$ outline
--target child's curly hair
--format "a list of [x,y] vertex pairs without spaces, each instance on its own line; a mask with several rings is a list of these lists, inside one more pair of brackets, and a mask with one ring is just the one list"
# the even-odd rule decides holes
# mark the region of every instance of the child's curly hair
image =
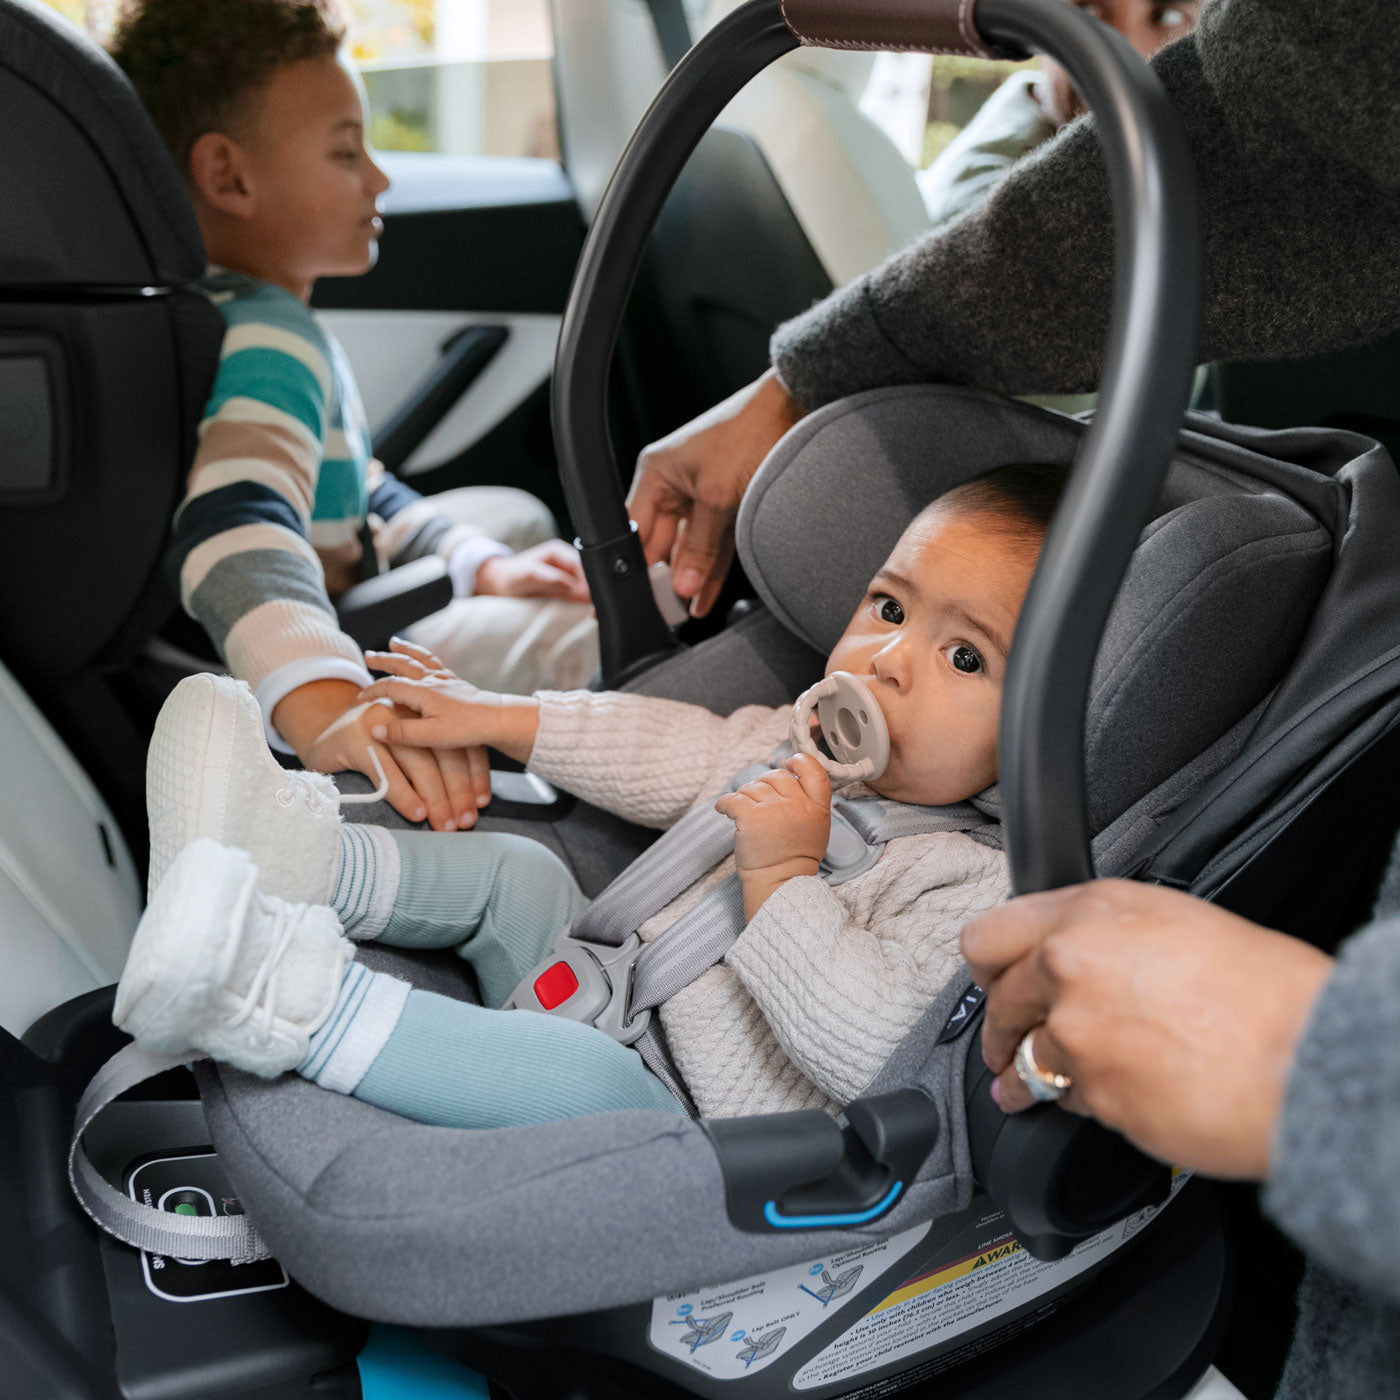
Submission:
[[335,54],[344,38],[345,26],[338,0],[125,0],[110,46],[112,56],[136,88],[183,173],[187,173],[190,150],[205,132],[228,129],[248,96],[266,83],[280,65]]

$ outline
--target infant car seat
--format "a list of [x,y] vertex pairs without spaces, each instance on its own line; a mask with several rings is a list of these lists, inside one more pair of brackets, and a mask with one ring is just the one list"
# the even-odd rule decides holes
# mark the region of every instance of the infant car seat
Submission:
[[[809,679],[908,516],[938,491],[998,462],[1075,459],[1075,473],[1022,616],[1003,715],[1003,790],[1014,879],[1022,890],[1082,877],[1098,869],[1169,880],[1325,942],[1342,934],[1350,911],[1295,899],[1340,845],[1332,803],[1386,802],[1364,761],[1396,743],[1400,706],[1400,565],[1387,545],[1400,519],[1400,482],[1381,448],[1351,433],[1242,431],[1193,416],[1179,432],[1193,362],[1195,249],[1189,170],[1151,77],[1112,35],[1060,0],[981,0],[977,25],[1001,44],[1042,48],[1066,64],[1095,111],[1126,112],[1148,133],[1131,164],[1117,115],[1102,131],[1127,233],[1103,407],[1092,425],[957,388],[887,388],[814,412],[773,450],[744,503],[737,543],[766,608],[693,652],[672,654],[662,625],[637,626],[645,575],[616,491],[606,433],[602,373],[645,222],[692,138],[749,70],[794,44],[773,0],[752,0],[690,53],[643,124],[594,223],[562,339],[555,403],[561,455],[606,638],[605,666],[633,688],[728,708],[747,700],[785,701]],[[206,1065],[198,1073],[210,1133],[231,1179],[275,1254],[312,1293],[354,1314],[430,1328],[433,1343],[502,1379],[510,1394],[882,1395],[937,1373],[947,1394],[1182,1395],[1218,1338],[1227,1272],[1211,1196],[1056,1108],[1005,1119],[991,1106],[975,1045],[976,991],[953,982],[838,1125],[815,1113],[703,1125],[656,1113],[621,1113],[484,1133],[419,1126],[292,1078],[270,1083]],[[937,21],[964,43],[961,6],[926,4],[875,42],[923,46]],[[566,853],[584,830],[608,834],[580,805],[547,832]],[[867,39],[849,15],[829,42]],[[786,0],[798,30],[819,12]],[[779,1222],[762,1225],[764,1202],[780,1202]],[[381,949],[383,962],[433,978]],[[1178,1190],[1163,1230],[1153,1216]]]

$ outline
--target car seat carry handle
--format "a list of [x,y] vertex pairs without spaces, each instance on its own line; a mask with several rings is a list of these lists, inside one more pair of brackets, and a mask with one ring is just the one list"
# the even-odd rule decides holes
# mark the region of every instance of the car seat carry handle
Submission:
[[876,1221],[899,1201],[937,1140],[937,1112],[931,1100],[919,1090],[909,1089],[853,1101],[846,1109],[847,1126],[843,1129],[822,1110],[701,1121],[721,1167],[729,1217],[737,1228],[752,1232],[854,1227]]
[[[785,0],[748,0],[695,45],[664,83],[619,161],[585,242],[561,331],[553,382],[553,421],[561,474],[599,619],[604,684],[616,685],[676,645],[653,604],[640,544],[628,519],[607,420],[608,375],[626,300],[655,220],[685,161],[711,122],[751,76],[801,42],[831,46],[1042,54],[1060,62],[1093,113],[1108,172],[1115,228],[1115,282],[1099,410],[1082,441],[1067,491],[1049,531],[1017,628],[1002,704],[999,769],[1013,890],[1023,894],[1092,878],[1084,756],[1084,723],[1092,669],[1109,611],[1170,461],[1190,391],[1199,323],[1200,225],[1194,168],[1174,111],[1159,81],[1120,35],[1063,0]],[[1002,1120],[998,1130],[1011,1143],[1057,1109],[1049,1107]]]

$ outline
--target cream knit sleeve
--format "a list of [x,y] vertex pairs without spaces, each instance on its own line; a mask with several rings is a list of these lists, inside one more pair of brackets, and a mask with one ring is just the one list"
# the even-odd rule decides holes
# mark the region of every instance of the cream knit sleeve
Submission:
[[748,705],[723,718],[699,706],[661,698],[613,692],[539,692],[539,727],[529,762],[530,770],[585,800],[641,825],[664,829],[676,823],[693,805],[718,793],[733,774],[746,765],[763,760],[786,737],[788,710]]
[[941,833],[890,842],[867,891],[828,885],[816,876],[791,879],[767,899],[725,958],[759,1008],[790,1060],[828,1095],[843,1104],[859,1094],[961,965],[957,938],[964,922],[1004,898],[1008,885],[1005,857],[959,833]]

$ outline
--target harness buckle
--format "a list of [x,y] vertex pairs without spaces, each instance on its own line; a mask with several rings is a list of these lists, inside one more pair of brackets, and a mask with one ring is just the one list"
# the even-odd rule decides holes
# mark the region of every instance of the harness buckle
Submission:
[[524,976],[505,1004],[505,1009],[521,1009],[560,1016],[595,1026],[625,1046],[633,1043],[645,1033],[652,1015],[649,1008],[632,1015],[631,1006],[636,962],[643,945],[635,931],[620,945],[613,947],[575,939],[566,928],[556,940],[553,953]]

